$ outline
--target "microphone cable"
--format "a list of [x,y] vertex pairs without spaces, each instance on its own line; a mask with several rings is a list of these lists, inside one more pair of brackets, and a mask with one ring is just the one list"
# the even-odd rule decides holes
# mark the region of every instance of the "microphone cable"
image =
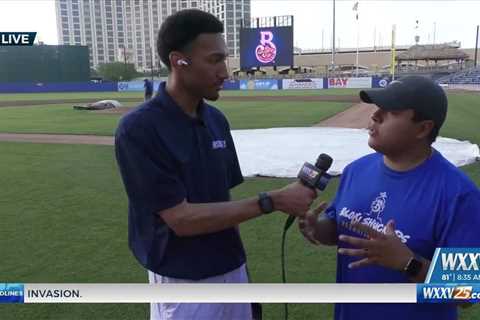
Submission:
[[[286,281],[286,272],[285,253],[286,249],[285,247],[286,239],[286,235],[288,230],[291,226],[295,220],[295,216],[289,216],[286,221],[283,230],[282,234],[281,253],[281,259],[282,277],[282,281],[285,285]],[[284,320],[288,320],[288,303],[284,303]]]
[[[323,153],[319,155],[314,166],[306,162],[298,174],[298,178],[308,187],[322,191],[324,190],[331,177],[326,173],[334,160],[328,155]],[[288,230],[296,219],[296,216],[290,215],[286,221],[283,229],[281,249],[281,257],[282,279],[283,283],[286,284],[285,250],[286,236]],[[288,301],[284,305],[284,319],[288,320]]]

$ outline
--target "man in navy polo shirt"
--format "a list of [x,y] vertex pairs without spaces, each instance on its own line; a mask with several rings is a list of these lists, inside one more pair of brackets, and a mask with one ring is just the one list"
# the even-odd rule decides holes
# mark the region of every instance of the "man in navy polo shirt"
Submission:
[[[447,98],[442,88],[429,79],[418,76],[409,76],[393,82],[384,89],[360,91],[360,98],[366,103],[375,104],[378,108],[371,116],[368,145],[376,151],[349,164],[344,170],[335,199],[324,214],[320,214],[325,204],[299,220],[300,228],[306,238],[312,242],[338,246],[337,267],[337,283],[391,283],[424,282],[434,252],[437,247],[480,247],[480,237],[478,231],[480,224],[480,191],[470,179],[432,147],[447,114]],[[387,318],[391,320],[450,320],[457,319],[457,309],[455,304],[372,304],[353,303],[335,305],[335,320],[378,320]]]
[[[160,58],[170,71],[168,81],[160,85],[158,93],[153,99],[141,105],[122,119],[116,132],[115,147],[117,160],[129,201],[129,245],[136,258],[148,270],[150,283],[217,282],[243,283],[248,281],[245,267],[246,259],[238,229],[239,223],[277,210],[300,216],[307,211],[315,196],[315,192],[298,183],[251,198],[231,202],[229,190],[243,181],[228,121],[220,111],[203,100],[217,100],[224,81],[228,76],[226,65],[227,49],[222,35],[223,25],[215,16],[199,10],[183,10],[167,18],[159,31],[157,45]],[[251,304],[199,304],[157,303],[151,305],[151,319],[251,319]]]

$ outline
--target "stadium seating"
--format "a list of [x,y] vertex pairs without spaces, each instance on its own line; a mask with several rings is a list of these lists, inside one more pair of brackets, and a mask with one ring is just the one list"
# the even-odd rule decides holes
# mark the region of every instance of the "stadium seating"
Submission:
[[442,84],[480,84],[480,67],[475,67],[477,68],[472,68],[442,77],[436,81],[439,83]]

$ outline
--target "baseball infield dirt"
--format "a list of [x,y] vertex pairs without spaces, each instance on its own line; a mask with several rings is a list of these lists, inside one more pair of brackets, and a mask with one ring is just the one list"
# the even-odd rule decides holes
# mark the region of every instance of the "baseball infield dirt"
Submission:
[[369,125],[370,118],[376,108],[374,105],[370,104],[363,103],[359,103],[354,105],[348,109],[333,116],[324,120],[314,126],[331,127],[360,128],[365,128]]

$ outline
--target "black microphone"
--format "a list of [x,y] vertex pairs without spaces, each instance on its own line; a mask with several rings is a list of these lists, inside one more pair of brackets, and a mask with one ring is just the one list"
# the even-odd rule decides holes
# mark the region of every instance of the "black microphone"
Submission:
[[[315,166],[307,162],[306,161],[298,173],[297,177],[304,185],[313,189],[318,189],[321,191],[323,191],[327,185],[331,177],[327,172],[331,165],[334,160],[328,155],[323,153],[318,156]],[[295,220],[296,216],[290,215],[287,220],[285,225],[284,230],[287,230]]]
[[326,173],[332,164],[333,160],[329,155],[321,153],[319,156],[314,166],[307,162],[304,163],[297,176],[303,184],[313,189],[318,189],[323,191],[328,183],[331,176]]

